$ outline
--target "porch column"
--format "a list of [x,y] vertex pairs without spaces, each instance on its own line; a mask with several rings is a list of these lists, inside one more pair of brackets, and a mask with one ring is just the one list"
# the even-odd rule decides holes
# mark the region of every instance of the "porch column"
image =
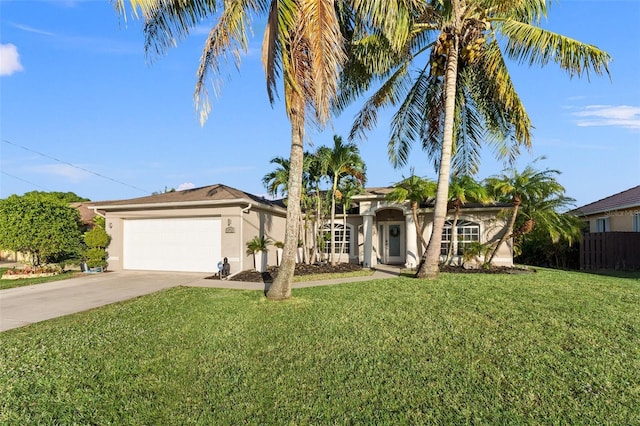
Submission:
[[418,253],[418,246],[416,229],[412,214],[408,213],[409,214],[405,214],[405,227],[406,235],[405,244],[406,248],[405,267],[408,268],[413,268],[417,267],[419,254]]
[[373,240],[373,228],[374,216],[366,213],[363,217],[363,224],[364,244],[363,267],[368,268],[375,266],[372,260],[373,258],[372,254],[373,250],[372,242]]

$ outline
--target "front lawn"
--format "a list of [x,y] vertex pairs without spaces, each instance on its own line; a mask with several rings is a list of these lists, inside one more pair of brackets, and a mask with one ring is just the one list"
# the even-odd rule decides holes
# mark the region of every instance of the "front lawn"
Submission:
[[[0,290],[43,283],[64,280],[72,278],[83,275],[83,273],[76,271],[65,271],[62,273],[57,275],[45,277],[25,278],[10,280],[0,280]],[[0,277],[8,270],[12,268],[0,268]]]
[[518,275],[444,274],[435,282],[401,278],[294,290],[294,300],[276,303],[265,300],[261,292],[192,288],[176,288],[135,300],[2,333],[0,349],[0,424],[348,424],[640,424],[640,280],[554,271]]

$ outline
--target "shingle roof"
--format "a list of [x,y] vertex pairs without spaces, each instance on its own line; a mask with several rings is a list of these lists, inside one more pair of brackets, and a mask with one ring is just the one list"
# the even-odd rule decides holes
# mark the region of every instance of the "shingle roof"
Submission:
[[221,184],[216,184],[208,186],[178,191],[169,192],[131,199],[101,202],[96,204],[107,207],[111,206],[128,205],[135,205],[173,203],[192,202],[233,200],[246,199],[269,206],[274,206],[283,207],[282,200],[270,200]]
[[637,186],[583,206],[571,211],[577,215],[583,216],[626,208],[639,207],[640,205],[640,185]]

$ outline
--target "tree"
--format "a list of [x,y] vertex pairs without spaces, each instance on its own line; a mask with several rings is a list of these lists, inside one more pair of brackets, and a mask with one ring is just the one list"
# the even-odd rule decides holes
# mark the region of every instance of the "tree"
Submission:
[[[347,213],[350,208],[353,197],[354,196],[362,192],[363,188],[363,183],[352,177],[348,178],[342,181],[337,195],[342,206],[343,220],[344,227],[343,229],[341,247],[339,252],[342,254],[345,250],[347,239]],[[348,255],[347,260],[348,262]]]
[[445,263],[451,263],[453,259],[453,242],[457,237],[457,225],[460,215],[462,206],[468,202],[476,202],[485,203],[491,200],[486,188],[471,177],[466,175],[459,176],[455,175],[451,179],[449,190],[449,201],[454,211],[454,215],[451,228],[451,241],[449,245],[447,256]]
[[[200,1],[128,0],[136,14],[139,10],[144,19],[145,43],[146,52],[162,53],[176,44],[177,40],[184,39],[207,18],[213,18],[215,22],[206,40],[197,74],[195,101],[201,113],[201,122],[205,121],[210,110],[205,82],[211,74],[219,76],[222,62],[232,56],[234,64],[239,68],[242,54],[247,52],[250,20],[258,15],[266,16],[266,27],[263,40],[262,58],[265,72],[269,101],[274,104],[280,77],[283,85],[285,109],[291,125],[290,174],[287,186],[288,200],[283,259],[277,276],[267,294],[267,298],[277,300],[290,298],[298,244],[303,164],[303,145],[306,125],[310,121],[321,127],[330,119],[330,104],[336,93],[339,73],[345,58],[344,46],[338,15],[340,0],[293,0],[204,2]],[[116,9],[124,15],[124,0],[117,0]]]
[[79,255],[82,247],[81,226],[80,214],[77,210],[55,196],[44,193],[32,193],[21,196],[13,195],[0,201],[0,246],[4,249],[22,252],[29,254],[34,265],[61,261]]
[[[538,27],[541,18],[546,16],[549,2],[536,0],[442,0],[426,2],[401,2],[408,8],[394,13],[412,18],[407,26],[386,26],[384,21],[369,21],[375,32],[351,31],[350,57],[342,84],[343,92],[338,99],[338,107],[343,108],[355,97],[369,90],[372,82],[383,81],[357,116],[351,136],[356,137],[375,125],[378,109],[390,105],[400,105],[393,118],[389,148],[390,159],[394,165],[404,165],[413,142],[419,142],[434,162],[438,171],[438,186],[435,200],[433,229],[427,250],[426,261],[418,271],[418,277],[437,277],[442,232],[447,212],[448,189],[451,169],[463,173],[473,173],[477,168],[481,143],[493,144],[498,157],[513,161],[521,146],[530,147],[532,124],[515,90],[504,58],[531,65],[546,65],[553,60],[571,76],[608,73],[609,54],[595,47]],[[370,0],[370,10],[384,9],[386,1]],[[411,74],[411,64],[417,64],[417,73]]]
[[[508,238],[513,238],[527,234],[533,230],[536,224],[536,220],[543,224],[553,240],[561,236],[571,239],[575,238],[574,230],[565,226],[566,222],[561,217],[558,209],[568,207],[574,201],[564,195],[565,189],[555,178],[561,172],[551,169],[537,170],[530,164],[521,172],[514,168],[507,169],[501,175],[488,178],[486,182],[489,192],[493,194],[496,200],[510,203],[512,207],[511,215],[488,261],[490,265],[497,252]],[[515,226],[518,218],[520,218],[520,223],[516,230]]]
[[358,147],[353,143],[344,144],[340,136],[334,135],[334,145],[332,149],[323,151],[326,154],[321,156],[320,161],[323,166],[323,170],[327,172],[332,181],[331,194],[331,211],[330,234],[330,259],[331,265],[335,265],[335,224],[336,202],[338,187],[340,179],[346,177],[355,179],[359,184],[364,185],[366,178],[366,174],[364,162],[360,156]]
[[268,173],[263,177],[262,181],[268,193],[273,196],[278,196],[279,194],[283,196],[287,195],[287,184],[289,180],[290,170],[290,161],[283,157],[278,156],[270,160],[270,163],[278,165],[278,167],[273,171]]
[[79,196],[73,192],[64,192],[54,191],[50,192],[38,191],[31,191],[24,194],[26,196],[32,196],[30,195],[38,196],[42,195],[52,197],[60,201],[64,202],[68,204],[78,202],[86,202],[90,201],[90,199]]
[[389,201],[398,203],[402,203],[408,200],[410,202],[413,220],[416,228],[416,233],[424,249],[421,264],[425,261],[426,248],[428,244],[424,237],[423,232],[424,224],[419,221],[418,210],[420,205],[435,197],[436,185],[432,180],[416,176],[412,167],[410,176],[395,184],[393,189],[385,198]]
[[87,266],[91,268],[99,267],[103,269],[107,267],[107,263],[106,259],[107,255],[106,249],[110,242],[111,238],[102,226],[95,226],[92,230],[88,231],[84,234],[84,239],[85,243],[88,248],[85,253]]

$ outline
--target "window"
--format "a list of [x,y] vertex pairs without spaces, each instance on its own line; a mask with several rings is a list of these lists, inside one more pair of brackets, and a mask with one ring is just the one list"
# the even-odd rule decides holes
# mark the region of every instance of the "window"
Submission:
[[[325,240],[326,242],[324,252],[326,254],[330,254],[332,247],[334,247],[334,253],[340,253],[340,252],[348,254],[350,253],[351,241],[351,230],[349,225],[345,226],[342,224],[337,224],[337,222],[334,226],[335,238],[335,244],[331,244],[330,237],[331,228],[328,224],[323,227],[323,231],[325,235]],[[344,248],[343,245],[343,238],[345,235],[346,232],[346,238],[344,241]]]
[[452,235],[452,226],[453,220],[445,221],[445,226],[442,234],[441,251],[441,255],[447,255],[450,243],[453,243],[453,255],[462,255],[466,246],[471,243],[480,241],[480,229],[479,224],[472,222],[463,220],[459,220],[456,227],[455,235]]
[[632,217],[632,228],[633,232],[640,232],[640,213],[634,213]]
[[609,232],[610,230],[609,219],[610,218],[606,217],[604,218],[600,218],[596,219],[596,232]]

